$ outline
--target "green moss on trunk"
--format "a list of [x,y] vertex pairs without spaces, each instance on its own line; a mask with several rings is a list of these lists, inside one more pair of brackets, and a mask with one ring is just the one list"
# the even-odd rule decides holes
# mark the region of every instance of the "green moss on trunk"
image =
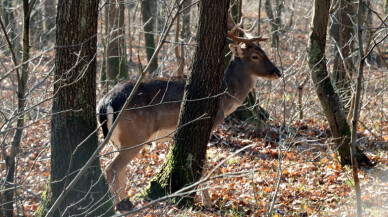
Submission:
[[[329,0],[322,1],[316,0],[314,3],[312,29],[310,36],[308,51],[309,65],[311,72],[311,77],[324,112],[329,123],[333,136],[336,147],[332,150],[338,150],[341,164],[351,164],[350,143],[350,138],[351,132],[344,113],[340,98],[334,89],[327,71],[325,54],[326,40],[326,35],[329,12]],[[358,147],[359,152],[357,159],[362,165],[371,165],[371,161],[364,155]]]
[[[198,45],[193,60],[192,73],[187,82],[176,134],[174,136],[174,141],[164,163],[147,188],[143,190],[143,196],[151,199],[155,199],[165,195],[173,193],[199,180],[200,179],[206,158],[206,152],[208,139],[218,110],[219,102],[219,98],[207,97],[217,95],[221,90],[221,85],[223,74],[223,65],[222,60],[226,43],[226,28],[227,12],[229,5],[229,1],[204,0],[200,2],[200,9],[198,35]],[[193,198],[186,194],[185,197],[180,196],[174,200],[187,204],[191,202]],[[207,100],[196,100],[205,98]],[[205,118],[197,118],[205,116]]]
[[[73,1],[59,0],[58,5],[57,25],[56,34],[61,37],[56,37],[56,46],[60,47],[56,52],[56,65],[54,91],[51,126],[51,175],[44,199],[46,206],[50,209],[53,203],[73,179],[78,172],[85,164],[97,148],[98,142],[96,131],[97,127],[96,114],[96,62],[97,40],[91,36],[97,35],[98,1],[87,1],[79,0]],[[108,186],[101,171],[99,160],[95,160],[73,189],[69,190],[62,201],[54,212],[54,216],[86,215],[93,216],[109,216],[113,214],[113,205],[109,193]],[[45,215],[45,210],[41,206],[35,215],[40,216]],[[68,45],[83,43],[82,46],[70,46]],[[84,61],[77,61],[81,55]]]

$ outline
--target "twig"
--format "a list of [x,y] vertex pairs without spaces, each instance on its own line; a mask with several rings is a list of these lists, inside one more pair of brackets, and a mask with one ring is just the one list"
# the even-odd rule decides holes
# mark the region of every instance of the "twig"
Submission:
[[357,126],[359,118],[360,113],[359,108],[361,101],[360,97],[361,93],[361,89],[363,73],[363,68],[365,60],[364,53],[363,55],[362,32],[361,27],[362,23],[361,19],[362,13],[361,5],[363,0],[359,0],[358,4],[357,19],[357,30],[358,40],[359,50],[358,48],[359,54],[359,64],[357,80],[356,87],[356,91],[354,107],[352,124],[351,141],[351,157],[353,173],[353,177],[355,186],[357,206],[357,217],[362,217],[362,206],[361,191],[358,174],[357,161],[356,140],[357,142]]

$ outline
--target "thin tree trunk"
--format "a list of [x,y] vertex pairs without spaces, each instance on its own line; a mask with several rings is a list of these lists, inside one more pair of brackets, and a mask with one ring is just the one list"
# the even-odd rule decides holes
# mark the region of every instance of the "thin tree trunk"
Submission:
[[[16,37],[15,22],[16,24],[13,8],[13,1],[11,0],[3,0],[2,4],[2,8],[1,10],[4,24],[7,29],[10,29],[9,33],[8,31],[8,36],[11,40],[11,41]],[[15,47],[15,46],[16,45],[12,46]]]
[[[186,85],[177,131],[174,137],[174,142],[171,147],[164,163],[147,188],[142,192],[149,198],[158,198],[168,193],[172,193],[180,189],[190,183],[197,181],[201,176],[204,163],[206,156],[206,149],[208,140],[215,116],[217,112],[219,103],[219,98],[209,98],[205,100],[194,100],[196,99],[205,98],[216,95],[220,91],[223,74],[223,64],[219,60],[223,58],[224,50],[226,43],[226,24],[229,1],[225,0],[221,1],[208,0],[204,0],[199,3],[200,7],[198,35],[198,45],[194,56],[192,73]],[[205,115],[206,118],[197,119]],[[184,202],[190,202],[190,199]]]
[[[155,44],[154,31],[155,19],[157,18],[152,15],[155,14],[156,6],[156,1],[154,0],[143,0],[141,4],[142,20],[143,20],[144,30],[145,44],[147,57],[148,61],[152,59],[151,58],[155,50]],[[158,61],[156,57],[152,62],[150,70],[149,69],[150,73],[151,74],[155,73],[158,67]]]
[[388,0],[385,0],[384,3],[385,14],[387,15],[388,13]]
[[0,203],[5,205],[2,207],[3,215],[6,216],[13,216],[13,209],[14,197],[16,193],[16,189],[15,176],[16,160],[18,152],[22,137],[25,121],[24,113],[25,105],[25,95],[27,87],[28,73],[28,65],[30,46],[29,36],[30,30],[30,20],[29,7],[28,0],[23,0],[23,48],[22,61],[23,63],[21,76],[17,70],[18,87],[17,96],[18,100],[18,104],[17,115],[19,116],[17,120],[17,127],[12,143],[10,155],[6,158],[6,168],[7,170],[4,188],[7,190],[2,190],[2,194]]
[[257,35],[261,35],[261,12],[262,4],[262,0],[259,0],[258,11],[258,17],[257,24],[258,28],[257,31]]
[[362,4],[362,0],[359,0],[358,4],[357,21],[357,31],[359,50],[358,48],[359,60],[359,64],[357,81],[356,86],[356,92],[353,113],[352,129],[351,140],[352,164],[353,170],[353,176],[355,187],[356,192],[357,210],[357,217],[362,217],[362,205],[361,192],[360,183],[358,175],[358,170],[356,157],[357,151],[356,152],[357,131],[357,127],[359,119],[360,111],[359,111],[361,104],[361,95],[363,75],[363,69],[365,61],[364,57],[362,37],[362,16],[361,12]]
[[[326,40],[326,35],[329,13],[329,8],[330,0],[315,0],[314,3],[312,27],[310,35],[308,50],[309,65],[311,72],[311,77],[316,89],[317,94],[324,112],[328,121],[333,135],[334,141],[338,150],[341,164],[351,164],[350,139],[351,132],[342,108],[341,102],[337,93],[335,92],[327,71],[325,54]],[[368,166],[372,165],[369,159],[361,150],[357,149],[356,157],[358,162],[365,164]]]
[[[182,27],[181,36],[187,44],[189,41],[191,37],[190,25],[191,15],[191,7],[187,9],[186,9],[183,14]],[[186,0],[183,5],[182,7],[183,9],[191,5],[192,4],[192,0]]]
[[107,22],[106,36],[108,41],[107,45],[106,58],[107,58],[106,65],[106,73],[108,82],[111,87],[115,85],[120,80],[128,78],[128,66],[126,58],[125,41],[125,28],[124,19],[125,5],[123,2],[119,3],[115,0],[109,0],[109,3],[105,10]]
[[268,17],[270,21],[271,27],[271,34],[272,32],[271,39],[271,46],[273,47],[277,47],[279,42],[279,33],[278,33],[281,23],[281,17],[282,4],[279,3],[278,0],[276,2],[276,11],[277,13],[275,18],[275,16],[272,9],[271,1],[269,0],[265,0],[265,9]]
[[[96,149],[98,144],[96,129],[97,129],[96,114],[96,63],[97,37],[98,1],[91,1],[77,0],[71,1],[59,0],[56,32],[59,37],[56,38],[56,64],[54,92],[51,126],[51,174],[46,191],[42,196],[48,209],[52,206],[58,197],[75,176],[77,171],[82,168]],[[82,215],[86,213],[91,216],[110,216],[114,214],[112,208],[108,187],[101,170],[99,160],[95,160],[84,176],[77,182],[77,186],[69,191],[54,212],[48,215],[61,216]],[[45,216],[46,211],[41,205],[34,215],[39,216]],[[72,46],[80,44],[83,46]]]
[[288,28],[292,28],[292,26],[294,23],[295,8],[295,6],[296,0],[294,0],[292,6],[290,19],[288,24]]
[[353,73],[353,66],[352,59],[347,57],[350,57],[352,43],[350,41],[353,36],[352,22],[351,18],[354,14],[353,8],[351,4],[346,0],[339,0],[336,10],[335,19],[332,19],[333,23],[330,30],[331,35],[335,42],[334,53],[333,80],[342,103],[345,115],[347,115],[350,108],[348,104],[351,98],[351,77]]
[[[180,21],[181,15],[178,15],[176,19],[175,36],[175,43],[176,43],[174,51],[175,51],[175,55],[178,63],[177,75],[180,76],[182,76],[184,72],[184,55],[180,48],[184,46],[178,44],[182,41],[180,41],[180,37],[181,28]],[[181,8],[178,8],[178,10],[181,10]]]
[[[50,31],[54,33],[53,30],[53,29],[55,26],[56,8],[56,4],[57,4],[56,0],[45,0],[43,4],[44,16],[45,19],[44,20],[43,24],[44,32],[50,32]],[[53,35],[55,34],[51,34],[49,35]]]

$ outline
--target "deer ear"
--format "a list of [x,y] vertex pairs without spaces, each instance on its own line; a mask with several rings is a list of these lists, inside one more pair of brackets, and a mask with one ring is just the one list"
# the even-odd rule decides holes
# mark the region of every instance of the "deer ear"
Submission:
[[242,58],[240,57],[243,57],[243,52],[240,45],[233,44],[229,44],[229,48],[234,55],[234,56]]

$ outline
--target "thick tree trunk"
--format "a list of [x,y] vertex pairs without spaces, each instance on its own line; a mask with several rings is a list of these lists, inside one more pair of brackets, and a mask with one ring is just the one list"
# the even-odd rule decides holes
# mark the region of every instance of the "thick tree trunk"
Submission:
[[226,41],[226,24],[229,1],[225,0],[221,1],[207,0],[200,1],[199,27],[198,30],[198,45],[194,57],[192,69],[192,73],[187,82],[178,125],[177,131],[174,137],[174,141],[164,163],[161,168],[144,191],[145,196],[154,199],[170,193],[175,192],[183,187],[200,179],[206,155],[206,149],[215,116],[217,112],[219,104],[219,98],[209,98],[205,100],[195,100],[215,95],[220,92],[223,73],[223,58],[224,48]]
[[[341,102],[338,95],[335,91],[327,71],[325,54],[326,40],[326,35],[329,13],[329,6],[330,0],[315,0],[314,3],[312,27],[312,32],[311,30],[308,50],[309,66],[311,70],[311,77],[316,88],[316,91],[324,112],[329,123],[340,158],[341,164],[351,164],[350,139],[351,132],[342,108]],[[360,149],[357,149],[357,161],[363,164],[371,165],[369,159],[362,153]]]
[[[56,39],[57,50],[53,106],[52,110],[53,114],[51,124],[51,174],[47,190],[43,196],[46,206],[50,207],[66,186],[74,177],[76,173],[85,163],[96,149],[98,144],[96,131],[97,127],[96,118],[96,42],[98,10],[98,1],[91,1],[77,0],[73,1],[59,0],[58,7]],[[77,184],[66,196],[53,216],[68,216],[77,214],[94,216],[105,215],[113,215],[112,204],[109,197],[108,188],[100,167],[99,160],[96,160]],[[45,211],[41,205],[36,213],[36,216],[44,216]]]
[[[143,20],[144,30],[145,44],[147,57],[148,61],[150,60],[155,50],[155,43],[154,33],[155,19],[157,18],[152,15],[155,14],[156,6],[156,1],[154,0],[143,0],[141,4],[142,20]],[[149,72],[152,74],[157,70],[158,66],[158,61],[156,57],[152,62]]]
[[125,3],[119,3],[115,0],[109,0],[109,3],[105,10],[107,21],[106,19],[107,24],[106,35],[108,40],[107,46],[106,57],[107,59],[106,72],[108,83],[113,87],[119,80],[128,78],[128,70],[126,56],[125,42],[124,38],[125,32],[124,23],[124,19]]

